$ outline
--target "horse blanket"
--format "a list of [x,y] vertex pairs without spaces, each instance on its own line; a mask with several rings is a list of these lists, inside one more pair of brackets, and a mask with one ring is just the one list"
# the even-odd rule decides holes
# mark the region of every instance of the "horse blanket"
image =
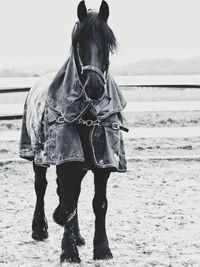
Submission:
[[[123,125],[122,112],[126,105],[126,101],[123,97],[119,88],[109,73],[108,75],[106,88],[104,96],[100,100],[92,101],[87,99],[79,81],[73,54],[72,51],[67,61],[61,68],[56,75],[51,73],[43,77],[33,86],[29,92],[25,102],[20,143],[20,157],[30,160],[34,160],[36,164],[44,166],[57,165],[72,161],[86,162],[86,157],[77,126],[77,122],[89,109],[98,120],[109,125],[114,122],[119,125]],[[112,127],[98,126],[90,126],[89,143],[90,149],[95,166],[101,168],[110,168],[114,171],[124,172],[127,168],[123,138],[121,131]],[[64,119],[63,123],[58,123],[58,118]]]

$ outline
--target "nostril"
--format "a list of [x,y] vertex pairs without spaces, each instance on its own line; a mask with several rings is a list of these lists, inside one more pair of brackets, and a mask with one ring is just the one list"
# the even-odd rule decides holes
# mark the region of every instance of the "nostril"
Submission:
[[101,86],[85,86],[85,91],[88,97],[93,100],[97,100],[101,98],[103,96],[104,92],[104,86],[100,85]]
[[88,97],[93,100],[97,100],[103,96],[104,92],[104,83],[102,81],[101,77],[95,74],[97,73],[89,72],[85,81],[85,91]]
[[85,92],[90,99],[91,97],[91,92],[89,88],[90,87],[85,86]]

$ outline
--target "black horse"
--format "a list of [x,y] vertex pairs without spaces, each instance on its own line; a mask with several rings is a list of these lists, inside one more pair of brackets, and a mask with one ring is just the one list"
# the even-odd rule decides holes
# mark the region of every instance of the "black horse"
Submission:
[[[37,147],[33,146],[31,130],[35,132],[32,112],[35,107],[37,113],[42,105],[35,102],[34,107],[29,107],[34,95],[34,90],[30,91],[25,104],[20,152],[21,157],[33,160],[33,167],[35,174],[35,189],[37,200],[32,225],[32,238],[41,241],[48,238],[48,228],[44,210],[44,197],[47,184],[46,175],[47,165],[56,164],[57,178],[57,193],[59,197],[59,204],[53,215],[54,221],[65,228],[62,242],[61,262],[70,262],[79,263],[80,259],[77,246],[86,244],[80,233],[77,212],[77,204],[81,187],[81,181],[89,169],[94,173],[95,194],[93,201],[93,209],[96,217],[95,221],[94,248],[93,259],[109,259],[113,257],[108,241],[105,221],[107,208],[106,189],[108,179],[112,171],[126,171],[126,162],[123,147],[123,139],[120,130],[127,130],[122,125],[121,111],[126,104],[117,86],[108,74],[109,62],[109,53],[114,51],[117,46],[115,36],[107,24],[110,9],[104,0],[98,12],[91,10],[87,11],[84,1],[81,1],[77,9],[79,19],[74,28],[72,35],[72,56],[58,73],[41,99],[45,99],[45,103],[38,134],[40,138],[40,143]],[[70,92],[66,89],[72,78],[72,64],[74,68],[76,81]],[[37,155],[39,149],[44,158],[49,153],[50,157],[42,162],[38,162]],[[64,96],[56,89],[62,87]],[[58,110],[55,103],[59,103],[62,107]],[[58,159],[52,158],[52,153],[56,154]],[[42,91],[36,88],[35,92],[38,94]],[[30,145],[32,153],[27,150]],[[58,102],[54,101],[58,97]],[[25,155],[27,151],[29,156]]]

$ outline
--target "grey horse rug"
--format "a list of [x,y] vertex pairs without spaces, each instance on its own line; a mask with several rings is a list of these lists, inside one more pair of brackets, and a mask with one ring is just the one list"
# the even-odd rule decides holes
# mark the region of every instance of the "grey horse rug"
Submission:
[[57,165],[68,162],[77,161],[84,163],[86,162],[86,154],[82,144],[77,123],[89,109],[98,121],[92,125],[84,126],[89,129],[89,139],[88,148],[92,155],[93,162],[96,167],[103,168],[110,168],[114,171],[124,172],[127,168],[123,138],[120,128],[123,126],[122,111],[126,106],[126,102],[122,95],[120,90],[110,74],[108,74],[106,88],[104,96],[99,100],[94,101],[88,100],[80,84],[77,73],[73,53],[71,52],[68,60],[61,68],[56,75],[51,73],[43,77],[31,88],[25,101],[20,144],[20,157],[30,160],[34,160],[36,164],[44,166]]

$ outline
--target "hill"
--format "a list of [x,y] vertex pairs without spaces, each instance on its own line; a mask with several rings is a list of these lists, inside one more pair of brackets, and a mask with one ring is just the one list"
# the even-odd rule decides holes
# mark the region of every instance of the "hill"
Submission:
[[181,60],[176,60],[168,58],[149,59],[133,62],[128,63],[123,65],[118,65],[112,66],[112,73],[115,75],[183,75],[200,74],[200,56],[197,56],[193,57]]
[[[128,63],[124,64],[111,64],[110,68],[113,75],[183,75],[200,74],[200,55],[197,56],[180,60],[176,60],[169,58],[165,58],[147,59]],[[54,71],[58,70],[59,66],[30,66],[26,67],[4,68],[0,69],[0,77],[37,77],[45,74],[50,71]]]

